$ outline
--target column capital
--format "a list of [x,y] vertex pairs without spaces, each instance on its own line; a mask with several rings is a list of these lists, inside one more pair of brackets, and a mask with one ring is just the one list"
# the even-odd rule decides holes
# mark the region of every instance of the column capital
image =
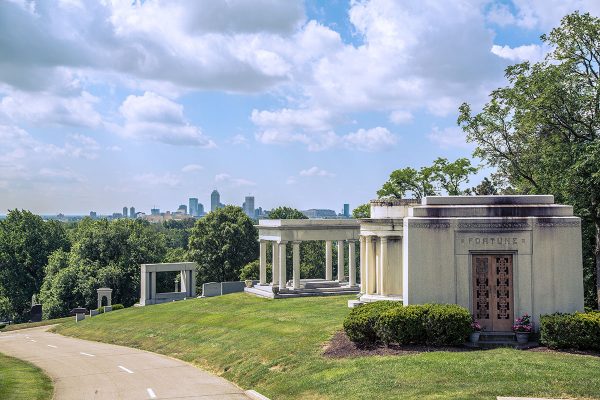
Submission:
[[282,244],[284,245],[288,243],[288,241],[286,240],[278,240],[277,242],[278,244]]
[[379,237],[379,238],[381,242],[386,242],[387,244],[388,238],[387,236],[386,236],[383,236]]
[[258,243],[268,243],[269,241],[270,240],[262,239],[257,240],[260,242]]
[[293,240],[295,241],[291,241],[289,242],[295,245],[298,244],[298,245],[302,243],[304,241],[297,240]]

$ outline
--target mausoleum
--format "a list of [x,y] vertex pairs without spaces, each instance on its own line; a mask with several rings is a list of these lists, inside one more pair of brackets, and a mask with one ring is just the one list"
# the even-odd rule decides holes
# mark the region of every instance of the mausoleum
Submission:
[[443,303],[459,304],[469,309],[487,331],[509,331],[515,318],[528,312],[538,327],[539,315],[557,312],[583,311],[583,287],[581,225],[580,219],[574,216],[572,206],[554,204],[554,196],[463,196],[425,197],[420,203],[413,200],[378,200],[371,202],[371,218],[360,220],[360,251],[361,301],[402,300],[404,304]]

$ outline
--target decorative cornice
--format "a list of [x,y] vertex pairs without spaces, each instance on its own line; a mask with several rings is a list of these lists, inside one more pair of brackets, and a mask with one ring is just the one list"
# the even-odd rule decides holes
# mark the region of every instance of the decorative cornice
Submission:
[[431,229],[446,229],[450,228],[450,223],[446,222],[409,222],[409,228]]
[[371,205],[382,206],[399,206],[416,205],[420,205],[421,201],[417,199],[406,199],[384,198],[382,199],[371,200],[370,203]]
[[458,229],[481,230],[499,229],[500,230],[526,230],[531,228],[531,225],[527,222],[459,222],[458,225]]
[[575,220],[548,219],[538,219],[536,222],[536,226],[543,228],[564,227],[580,227],[581,223],[579,219]]

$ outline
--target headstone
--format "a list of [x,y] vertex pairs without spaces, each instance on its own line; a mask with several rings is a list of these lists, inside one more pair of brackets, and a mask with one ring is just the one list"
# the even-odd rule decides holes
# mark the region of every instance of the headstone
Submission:
[[30,314],[30,321],[33,322],[40,322],[42,319],[42,305],[40,304],[35,304],[31,307]]
[[93,309],[91,310],[90,311],[90,317],[92,317],[98,315],[99,315],[99,314],[98,310]]
[[245,287],[245,282],[241,281],[236,281],[232,282],[222,282],[221,285],[221,294],[223,295],[232,293],[243,292]]
[[203,284],[202,289],[202,296],[205,297],[210,297],[219,296],[222,294],[221,291],[221,283],[211,282],[212,283],[207,283]]
[[104,306],[104,313],[106,313],[112,311],[112,306]]

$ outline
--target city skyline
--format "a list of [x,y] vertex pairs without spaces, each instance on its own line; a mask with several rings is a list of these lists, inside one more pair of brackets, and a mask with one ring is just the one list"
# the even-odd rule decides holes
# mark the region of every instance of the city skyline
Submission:
[[[250,192],[260,195],[263,209],[284,205],[300,209],[362,204],[372,199],[393,170],[409,166],[419,168],[441,156],[452,160],[471,156],[473,148],[456,124],[458,106],[467,101],[477,110],[485,103],[488,92],[506,84],[504,68],[514,63],[541,60],[549,50],[538,37],[558,24],[561,17],[576,9],[600,14],[600,3],[592,1],[485,1],[437,2],[373,0],[328,2],[312,0],[220,2],[207,0],[188,3],[145,1],[92,3],[83,7],[77,2],[0,2],[0,14],[6,16],[0,30],[5,55],[0,72],[0,214],[19,207],[40,214],[85,214],[92,210],[104,213],[121,209],[125,203],[147,211],[155,205],[174,210],[185,199],[202,195],[201,202],[209,205],[207,195],[217,186],[223,199],[242,199]],[[469,182],[472,187],[491,171],[483,170]]]

